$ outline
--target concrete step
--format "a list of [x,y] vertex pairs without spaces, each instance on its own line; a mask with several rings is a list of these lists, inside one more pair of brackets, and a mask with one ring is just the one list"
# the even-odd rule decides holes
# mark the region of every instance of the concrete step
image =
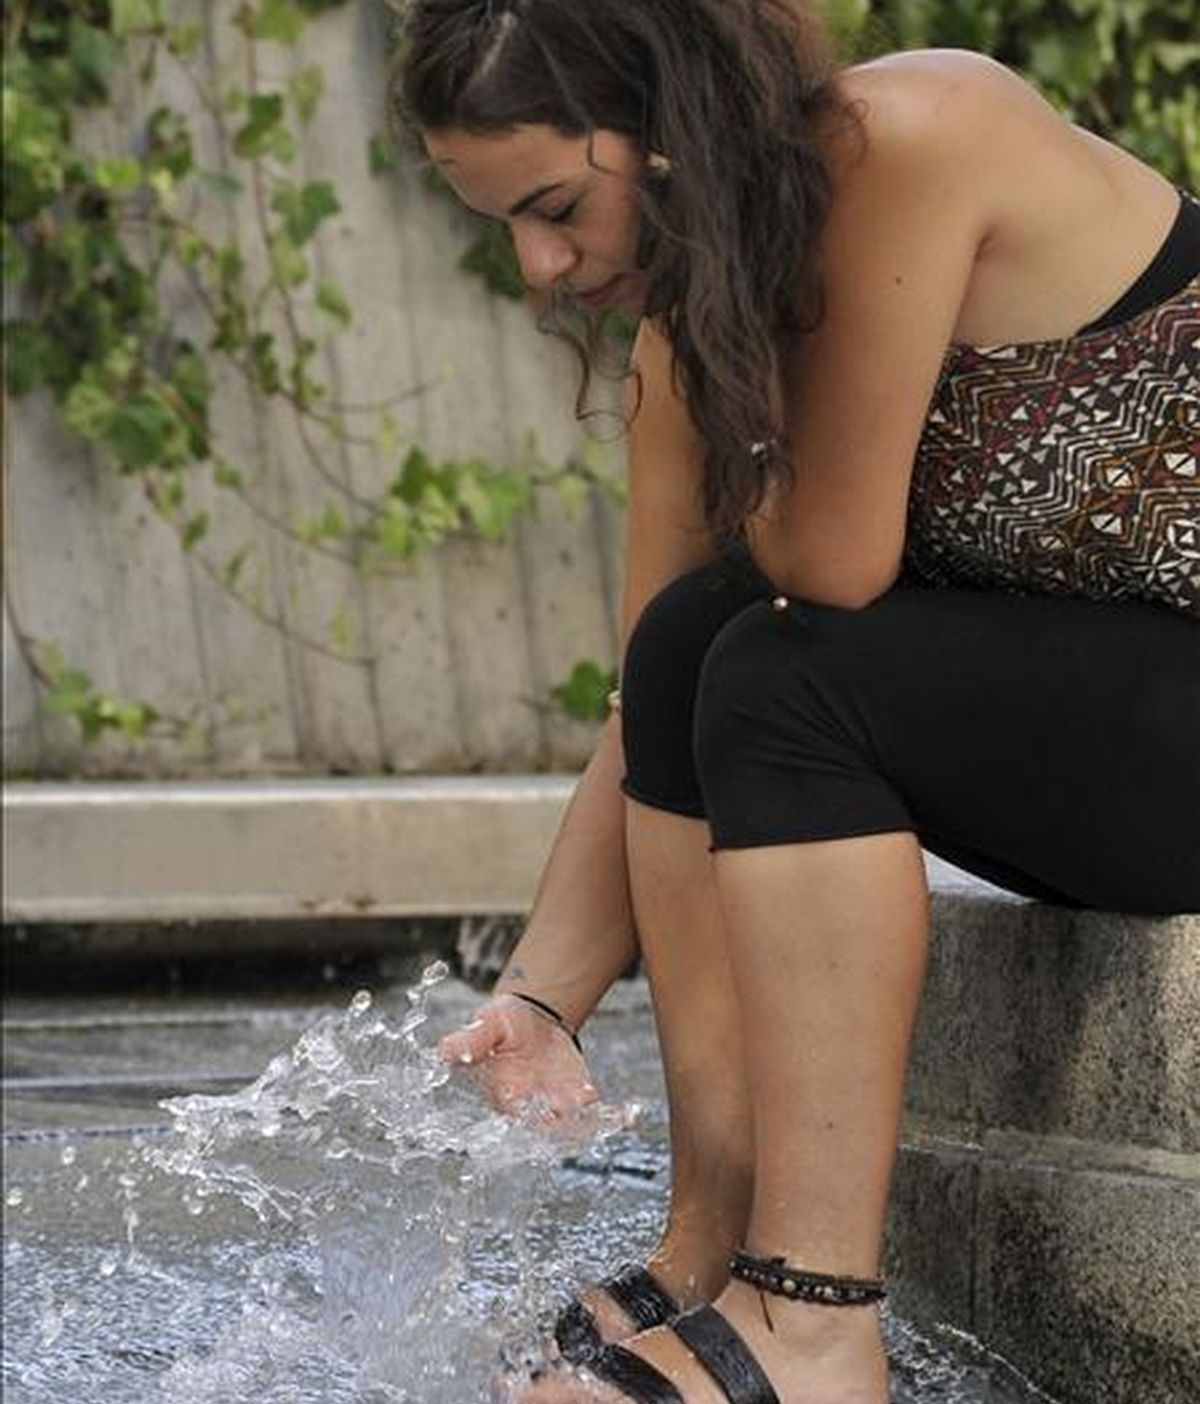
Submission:
[[901,1310],[917,1319],[943,1319],[965,1326],[1014,1361],[1064,1404],[1195,1404],[1200,1394],[1200,1134],[1200,916],[1148,919],[935,893],[930,969],[910,1070],[907,1120],[892,1212],[890,1250]]

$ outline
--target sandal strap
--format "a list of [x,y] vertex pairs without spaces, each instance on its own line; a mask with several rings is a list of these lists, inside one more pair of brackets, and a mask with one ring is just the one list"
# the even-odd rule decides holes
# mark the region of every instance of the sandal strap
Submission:
[[[639,1331],[665,1324],[681,1310],[680,1305],[646,1269],[636,1264],[625,1264],[614,1276],[596,1285],[611,1296],[631,1318]],[[575,1362],[584,1362],[603,1348],[603,1343],[593,1314],[578,1298],[574,1298],[556,1315],[554,1337],[563,1358]]]
[[554,1325],[554,1337],[560,1353],[564,1359],[574,1362],[582,1361],[590,1358],[602,1349],[603,1343],[592,1312],[577,1298],[572,1298],[557,1314]]
[[607,1345],[586,1364],[586,1369],[597,1378],[614,1386],[637,1404],[687,1404],[671,1380],[643,1358],[618,1345]]
[[673,1320],[669,1326],[684,1342],[724,1392],[730,1404],[779,1404],[779,1399],[770,1382],[742,1337],[720,1313],[709,1305],[702,1305]]
[[678,1314],[682,1307],[648,1270],[638,1264],[629,1264],[601,1285],[636,1324],[639,1330],[646,1330],[665,1323]]

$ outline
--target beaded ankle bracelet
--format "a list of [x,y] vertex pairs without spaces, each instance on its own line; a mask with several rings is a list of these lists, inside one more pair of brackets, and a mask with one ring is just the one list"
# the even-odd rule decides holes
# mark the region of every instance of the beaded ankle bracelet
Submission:
[[767,1292],[790,1299],[831,1306],[860,1306],[880,1301],[887,1295],[883,1279],[867,1279],[815,1273],[789,1265],[782,1257],[769,1258],[752,1255],[742,1250],[736,1250],[727,1264],[731,1275],[759,1289],[764,1317],[769,1329],[774,1329],[761,1294]]

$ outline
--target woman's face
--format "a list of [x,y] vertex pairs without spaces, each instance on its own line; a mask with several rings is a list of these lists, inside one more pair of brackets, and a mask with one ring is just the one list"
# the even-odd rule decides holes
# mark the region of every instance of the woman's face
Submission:
[[523,278],[529,287],[543,289],[562,284],[589,310],[618,306],[635,310],[644,292],[644,276],[635,266],[641,218],[634,186],[644,163],[631,140],[603,129],[581,137],[567,137],[547,126],[529,124],[504,133],[477,135],[454,128],[427,132],[424,137],[427,152],[462,201],[477,212],[509,223]]

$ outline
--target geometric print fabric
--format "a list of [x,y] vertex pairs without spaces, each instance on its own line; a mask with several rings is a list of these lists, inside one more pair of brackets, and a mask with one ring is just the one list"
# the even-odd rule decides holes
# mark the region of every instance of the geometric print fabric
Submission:
[[1115,326],[1052,341],[996,346],[951,346],[945,358],[916,455],[910,497],[904,574],[927,584],[1156,600],[1200,618],[1200,275],[1171,298]]

